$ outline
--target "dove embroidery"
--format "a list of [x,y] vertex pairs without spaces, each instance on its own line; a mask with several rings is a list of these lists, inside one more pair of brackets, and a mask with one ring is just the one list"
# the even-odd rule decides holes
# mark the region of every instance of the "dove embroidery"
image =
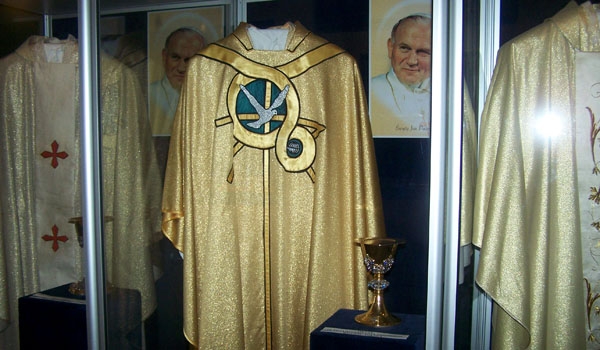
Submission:
[[271,106],[266,110],[251,94],[244,85],[240,84],[241,89],[247,97],[249,101],[259,115],[259,120],[246,124],[249,126],[256,129],[260,128],[263,125],[271,120],[273,116],[277,114],[276,108],[282,104],[286,97],[289,90],[289,85],[286,85],[273,102]]

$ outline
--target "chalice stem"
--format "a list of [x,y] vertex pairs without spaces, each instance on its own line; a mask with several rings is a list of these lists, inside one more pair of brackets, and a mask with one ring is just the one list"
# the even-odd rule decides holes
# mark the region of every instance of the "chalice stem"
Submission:
[[[378,319],[378,324],[382,320],[387,320],[386,323],[390,322],[391,319],[392,323],[397,320],[394,316],[387,311],[384,300],[384,291],[385,287],[373,289],[374,296],[373,297],[373,302],[370,307],[368,313]],[[376,273],[373,279],[377,280],[379,285],[384,285],[382,282],[384,281],[382,273]]]
[[[373,288],[373,301],[367,312],[356,316],[355,320],[360,323],[377,327],[382,327],[391,326],[400,323],[400,319],[399,319],[387,311],[384,300],[383,293],[385,287],[380,287],[378,288]],[[375,284],[380,286],[384,285],[383,275],[377,272],[374,276],[374,280],[378,282]]]
[[373,301],[369,309],[369,313],[373,315],[377,315],[383,317],[388,317],[389,315],[384,302],[383,291],[384,290],[374,290],[374,294]]

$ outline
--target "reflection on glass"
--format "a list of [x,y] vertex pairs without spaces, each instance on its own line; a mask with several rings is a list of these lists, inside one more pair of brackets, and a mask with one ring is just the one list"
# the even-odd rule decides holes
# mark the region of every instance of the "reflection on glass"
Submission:
[[148,29],[147,33],[148,41],[148,104],[151,127],[153,136],[170,136],[174,117],[178,103],[181,89],[185,77],[188,62],[200,49],[224,36],[224,6],[210,6],[199,8],[148,12]]
[[478,101],[479,64],[480,6],[480,0],[468,0],[463,3],[462,31],[463,35],[462,67],[463,75],[462,124],[461,190],[460,219],[460,245],[458,271],[458,282],[456,296],[456,318],[454,340],[455,338],[454,348],[469,348],[471,344],[471,317],[474,282],[473,269],[473,257],[471,245],[474,187],[476,172],[477,129]]
[[[118,54],[113,57],[109,56],[110,50],[100,52],[100,91],[102,131],[102,156],[103,210],[105,215],[112,217],[112,221],[105,222],[103,235],[106,284],[112,287],[106,294],[107,321],[109,329],[109,347],[114,348],[128,348],[142,343],[141,322],[146,322],[155,311],[157,306],[155,279],[161,272],[156,253],[160,237],[160,221],[161,177],[147,113],[145,84],[146,72],[139,64],[145,65],[146,60],[128,58],[146,56],[145,45],[139,32],[125,32],[128,22],[136,16],[111,18],[102,21],[100,30],[105,48],[110,48],[110,44],[118,48],[114,53],[129,53],[128,55]],[[144,28],[137,28],[143,33]]]
[[[74,217],[69,219],[69,223],[74,224],[77,240],[80,248],[84,247],[83,217]],[[83,277],[79,280],[70,284],[68,290],[72,294],[78,296],[85,296],[85,278]],[[105,217],[106,222],[112,221],[112,217]],[[106,290],[110,289],[110,284],[109,286]]]
[[[3,243],[11,249],[7,269],[14,278],[8,282],[9,295],[18,297],[37,292],[43,296],[58,296],[74,303],[77,298],[67,292],[70,283],[81,279],[82,259],[76,230],[70,228],[69,219],[81,212],[80,120],[78,60],[79,48],[77,39],[67,33],[63,39],[32,35],[10,55],[0,62],[1,91],[0,108],[5,121],[0,128],[1,138],[7,142],[2,148],[10,156],[2,157],[2,197]],[[116,288],[129,290],[138,295],[137,308],[127,310],[137,322],[151,314],[156,304],[150,248],[159,226],[160,177],[150,133],[143,95],[138,79],[130,68],[103,53],[101,57],[102,157],[105,213],[114,219],[106,222],[104,235],[107,278]],[[55,301],[45,298],[39,311],[47,314]],[[16,310],[11,310],[6,319],[17,320]],[[15,348],[15,338],[8,348]],[[25,341],[36,341],[24,336]]]

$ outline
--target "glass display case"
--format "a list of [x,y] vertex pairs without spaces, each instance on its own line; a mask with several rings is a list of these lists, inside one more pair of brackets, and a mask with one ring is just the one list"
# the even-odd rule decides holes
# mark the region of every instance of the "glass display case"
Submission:
[[[21,343],[35,346],[49,338],[28,336],[42,329],[18,311],[47,307],[64,315],[85,313],[88,346],[92,349],[117,348],[188,348],[183,332],[183,256],[161,232],[161,199],[172,129],[161,127],[159,109],[165,106],[165,114],[173,113],[180,93],[171,91],[168,61],[175,73],[178,60],[185,61],[190,57],[168,49],[170,40],[178,35],[203,36],[195,41],[201,48],[232,33],[241,21],[265,28],[296,21],[316,34],[344,49],[355,59],[367,97],[375,70],[373,40],[372,1],[254,1],[248,0],[154,1],[33,1],[0,0],[1,27],[5,33],[0,48],[4,62],[21,59],[27,50],[49,62],[61,62],[59,70],[48,71],[43,62],[34,64],[25,75],[6,70],[13,77],[1,89],[17,93],[5,98],[31,106],[30,115],[19,115],[30,123],[5,124],[7,153],[16,155],[4,160],[16,170],[5,176],[11,191],[4,203],[13,212],[2,212],[3,230],[13,230],[13,235],[4,234],[1,272],[6,285],[0,292],[0,319],[6,327],[0,335],[0,347],[19,345],[18,318],[33,331],[21,334]],[[430,5],[432,29],[431,80],[431,130],[427,137],[374,137],[374,143],[387,235],[407,240],[407,249],[400,249],[389,278],[391,287],[386,292],[386,303],[392,312],[425,316],[426,348],[437,348],[455,345],[455,333],[462,339],[471,334],[470,308],[464,300],[471,300],[472,272],[459,264],[460,245],[461,181],[463,174],[463,91],[470,95],[476,109],[483,96],[477,95],[479,67],[463,68],[462,63],[478,61],[477,47],[463,47],[463,35],[479,35],[478,23],[463,23],[463,10],[479,17],[479,1],[451,3],[433,0]],[[46,329],[47,334],[65,331],[58,321],[56,332]],[[27,89],[29,97],[14,95]],[[465,78],[463,87],[463,69],[472,75]]]

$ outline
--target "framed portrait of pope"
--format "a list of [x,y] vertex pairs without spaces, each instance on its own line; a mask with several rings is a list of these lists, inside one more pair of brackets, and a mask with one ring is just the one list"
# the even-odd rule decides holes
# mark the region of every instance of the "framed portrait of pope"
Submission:
[[432,48],[431,35],[432,29],[431,0],[370,0],[370,30],[369,105],[372,130],[375,137],[393,137],[426,138],[430,137],[431,82],[431,62]]
[[223,6],[212,6],[208,7],[178,10],[148,12],[148,112],[153,136],[170,136],[172,125],[179,99],[180,91],[185,76],[188,60],[204,47],[224,36],[225,11]]

